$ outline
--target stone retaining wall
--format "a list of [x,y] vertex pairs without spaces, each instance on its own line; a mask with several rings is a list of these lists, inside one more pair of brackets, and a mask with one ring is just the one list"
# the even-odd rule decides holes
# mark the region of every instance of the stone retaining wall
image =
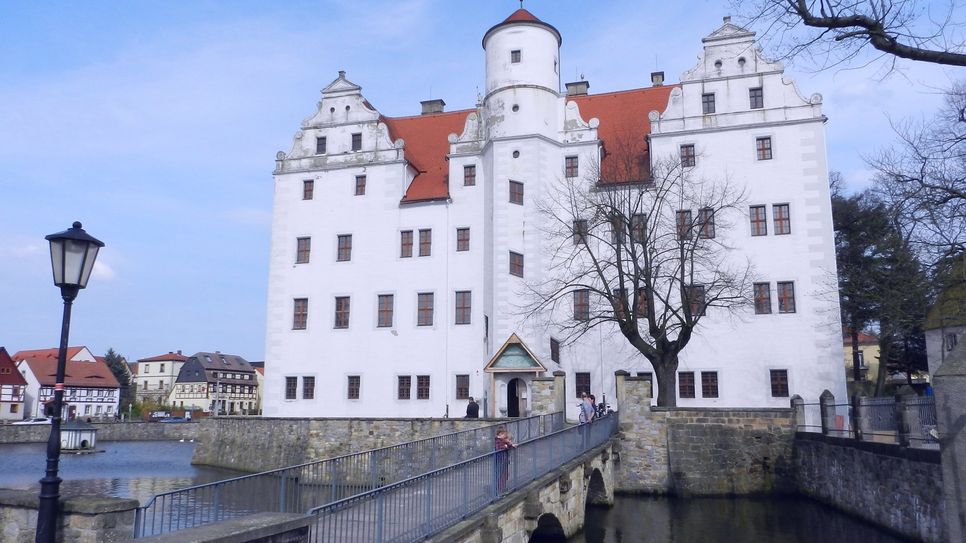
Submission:
[[798,433],[794,449],[794,469],[797,488],[801,493],[913,539],[930,543],[943,541],[943,517],[944,511],[942,473],[939,451],[907,448],[892,444],[865,442],[810,433]]
[[460,431],[498,423],[501,419],[370,419],[333,418],[328,419],[244,417],[209,418],[198,422],[200,439],[193,456],[193,463],[254,472],[264,471],[406,442],[426,437]]
[[[138,500],[93,496],[61,497],[56,535],[58,543],[112,543],[130,540],[134,531],[135,510],[138,506]],[[29,543],[35,541],[38,512],[38,495],[36,490],[31,491],[0,489],[0,540],[4,543]]]
[[[193,439],[198,440],[201,436],[202,428],[199,422],[169,423],[153,423],[137,421],[133,422],[92,423],[97,430],[97,440],[102,441],[165,441],[185,439]],[[50,425],[0,425],[0,443],[15,443],[46,442],[50,433]]]

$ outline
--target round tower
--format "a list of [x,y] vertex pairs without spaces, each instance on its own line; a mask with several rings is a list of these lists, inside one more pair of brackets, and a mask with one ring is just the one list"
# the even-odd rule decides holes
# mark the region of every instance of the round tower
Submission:
[[547,121],[555,116],[556,103],[559,97],[560,77],[559,49],[562,41],[560,34],[553,26],[540,20],[527,10],[521,8],[485,33],[482,43],[485,51],[486,89],[484,104],[489,118],[491,136],[541,133],[549,129]]

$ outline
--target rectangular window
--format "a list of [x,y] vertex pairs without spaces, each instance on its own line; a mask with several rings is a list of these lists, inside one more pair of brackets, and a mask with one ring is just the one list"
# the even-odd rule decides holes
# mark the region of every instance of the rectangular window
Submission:
[[470,245],[470,228],[457,228],[457,244],[456,251],[469,251]]
[[433,326],[434,306],[434,293],[418,293],[417,297],[418,299],[417,322],[417,326]]
[[775,234],[778,235],[783,235],[790,234],[790,217],[789,204],[775,204],[772,206]]
[[347,381],[347,398],[356,400],[360,398],[361,377],[357,375],[349,375]]
[[691,239],[692,233],[692,211],[687,210],[676,211],[676,220],[677,236],[679,240],[684,240]]
[[476,182],[476,165],[464,165],[464,186],[475,186]]
[[350,297],[345,296],[335,298],[335,323],[334,327],[340,329],[344,329],[349,327],[350,309]]
[[575,383],[576,395],[579,399],[584,394],[591,394],[591,374],[588,372],[575,372]]
[[293,330],[302,330],[306,329],[307,322],[308,300],[307,298],[295,298],[293,305]]
[[695,379],[694,372],[679,372],[678,375],[679,398],[695,398]]
[[343,262],[344,261],[351,261],[352,237],[352,234],[347,235],[337,235],[337,261]]
[[777,282],[778,308],[779,313],[796,313],[794,287],[794,282]]
[[469,398],[469,374],[457,374],[456,377],[456,400],[465,400]]
[[293,400],[297,399],[297,377],[285,377],[285,400]]
[[326,137],[316,137],[316,154],[326,154],[327,150],[327,142]]
[[626,307],[626,302],[627,294],[626,289],[617,288],[612,290],[612,296],[615,314],[618,318],[622,318]]
[[749,213],[752,236],[762,236],[767,235],[767,226],[766,207],[763,205],[757,205],[755,206],[750,206]]
[[682,167],[693,167],[696,165],[695,146],[692,144],[680,145],[680,161]]
[[756,88],[752,88],[749,90],[750,108],[753,109],[759,109],[763,108],[763,89],[760,87]]
[[753,292],[755,311],[756,314],[769,314],[773,311],[771,310],[770,287],[770,283],[753,283]]
[[580,243],[586,236],[588,232],[588,224],[587,220],[582,219],[578,219],[573,221],[572,230],[573,240],[573,244],[576,245]]
[[460,325],[471,324],[471,291],[457,291],[455,294],[455,324]]
[[360,175],[355,177],[355,195],[365,195],[367,177],[364,175]]
[[509,202],[514,204],[523,205],[524,193],[524,187],[523,183],[515,181],[509,181]]
[[698,211],[699,231],[699,237],[710,239],[715,237],[714,209],[710,208],[703,208]]
[[560,363],[560,342],[554,338],[550,338],[550,354],[552,362]]
[[398,376],[397,381],[397,399],[403,400],[407,400],[411,399],[411,376],[406,375],[404,376]]
[[701,316],[705,315],[706,308],[705,289],[704,285],[693,285],[685,287],[685,293],[689,306],[690,312],[692,316]]
[[646,229],[646,215],[642,214],[633,214],[631,217],[630,223],[632,242],[643,243],[645,239]]
[[413,230],[400,231],[401,236],[400,237],[401,244],[400,255],[401,258],[407,258],[412,257],[413,249]]
[[524,277],[524,255],[510,251],[509,254],[509,274],[520,277]]
[[351,136],[351,151],[360,151],[362,147],[362,133],[353,133]]
[[772,142],[771,137],[760,137],[756,139],[756,151],[758,160],[768,160],[772,159]]
[[589,301],[590,291],[587,289],[574,290],[574,319],[580,321],[585,321],[589,320]]
[[309,263],[311,246],[311,237],[301,237],[297,239],[297,247],[296,264]]
[[649,303],[647,293],[647,289],[643,287],[637,288],[636,315],[639,317],[647,317],[649,313]]
[[390,294],[378,295],[377,310],[377,327],[392,327],[393,323],[394,301],[394,295]]
[[719,396],[718,389],[718,373],[713,371],[711,372],[701,372],[702,390],[702,398],[716,398]]
[[511,59],[511,63],[520,63],[521,61],[521,50],[511,50],[510,55]]
[[770,375],[771,393],[772,397],[789,397],[788,378],[787,370],[770,370]]
[[417,400],[428,400],[430,397],[430,375],[418,375],[417,378]]
[[565,177],[570,178],[574,178],[578,176],[579,172],[579,162],[577,156],[569,156],[565,158]]
[[432,238],[432,229],[419,229],[419,256],[422,257],[431,255]]
[[314,196],[314,180],[303,180],[303,200],[312,200]]
[[305,376],[303,378],[302,399],[314,399],[315,387],[315,376]]
[[624,241],[624,225],[623,218],[619,213],[615,213],[610,219],[611,235],[611,243],[614,245],[621,245]]
[[714,93],[707,93],[702,95],[702,109],[704,114],[710,114],[715,113],[715,97]]

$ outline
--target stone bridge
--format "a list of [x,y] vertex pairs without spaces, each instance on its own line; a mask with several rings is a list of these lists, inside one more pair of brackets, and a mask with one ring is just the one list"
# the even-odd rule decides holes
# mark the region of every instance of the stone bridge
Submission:
[[587,506],[609,506],[613,504],[616,479],[615,463],[619,446],[615,438],[550,473],[536,480],[516,492],[508,495],[474,515],[431,538],[432,542],[477,543],[489,543],[564,542],[583,528]]

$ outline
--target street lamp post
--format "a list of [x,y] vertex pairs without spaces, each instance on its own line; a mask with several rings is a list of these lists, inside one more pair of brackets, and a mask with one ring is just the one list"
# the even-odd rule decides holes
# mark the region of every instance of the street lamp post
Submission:
[[63,404],[66,359],[72,303],[80,290],[86,287],[99,250],[105,244],[89,235],[81,228],[81,223],[75,221],[70,229],[44,237],[49,241],[54,284],[60,288],[64,304],[51,425],[51,429],[47,445],[46,476],[39,481],[41,486],[36,537],[36,543],[54,543],[57,523],[60,479],[58,473],[61,439],[61,415]]

